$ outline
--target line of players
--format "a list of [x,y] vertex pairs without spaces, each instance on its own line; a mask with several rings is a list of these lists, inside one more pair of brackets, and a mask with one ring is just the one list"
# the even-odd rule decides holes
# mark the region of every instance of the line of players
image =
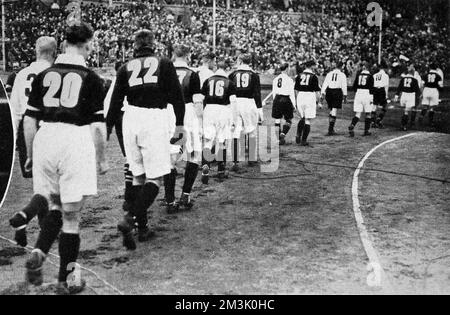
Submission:
[[[285,138],[291,127],[295,109],[299,113],[301,118],[298,125],[296,137],[296,143],[308,147],[307,139],[310,132],[312,119],[316,118],[317,107],[321,108],[324,98],[330,110],[328,136],[336,136],[335,127],[337,116],[337,110],[342,108],[343,103],[347,103],[347,77],[342,71],[343,63],[334,63],[333,70],[327,74],[322,86],[319,86],[317,77],[314,73],[315,63],[311,61],[305,64],[306,70],[296,77],[295,82],[288,76],[288,64],[283,64],[280,68],[282,73],[274,79],[272,93],[264,100],[264,104],[272,96],[274,100],[272,115],[276,122],[276,126],[280,127],[280,145],[286,144]],[[355,128],[360,120],[363,113],[365,113],[365,121],[364,136],[371,136],[370,127],[383,128],[383,120],[387,111],[390,79],[386,72],[387,66],[383,63],[378,67],[378,71],[373,75],[369,72],[369,63],[362,61],[360,71],[356,76],[353,86],[355,92],[354,109],[355,115],[348,129],[350,137],[355,137]],[[395,102],[400,101],[400,105],[404,108],[404,114],[401,121],[401,129],[406,131],[408,123],[412,127],[415,123],[417,113],[416,109],[421,97],[423,107],[419,120],[422,121],[428,112],[431,126],[434,121],[434,109],[439,103],[439,93],[443,87],[443,77],[435,64],[431,64],[429,72],[422,78],[411,64],[403,74],[396,92]],[[284,117],[285,123],[281,128],[281,122]]]
[[[197,72],[188,67],[189,49],[184,46],[176,47],[175,62],[154,55],[153,34],[146,30],[136,32],[134,40],[134,58],[118,69],[115,82],[107,96],[101,78],[86,66],[85,61],[91,52],[92,28],[84,22],[70,26],[66,31],[66,52],[56,57],[56,41],[48,36],[37,40],[37,61],[17,74],[11,97],[11,103],[15,116],[16,130],[23,131],[18,133],[19,147],[25,147],[21,154],[24,176],[33,177],[34,195],[29,204],[9,221],[16,230],[15,240],[24,247],[27,243],[26,226],[37,215],[41,229],[35,248],[26,264],[26,279],[37,286],[43,283],[42,267],[52,245],[59,235],[60,268],[58,290],[63,293],[77,293],[85,287],[84,281],[73,283],[68,281],[78,256],[80,246],[79,227],[79,216],[86,197],[97,194],[97,171],[102,174],[106,170],[105,155],[106,140],[115,126],[123,153],[126,157],[124,220],[118,224],[126,248],[133,251],[136,247],[133,231],[137,228],[139,242],[149,241],[155,235],[148,225],[148,210],[155,200],[163,183],[165,187],[165,197],[170,213],[192,208],[190,194],[201,165],[203,183],[208,183],[212,161],[218,161],[218,177],[220,181],[226,177],[227,141],[233,139],[233,170],[238,170],[241,133],[247,137],[249,164],[256,163],[257,125],[263,121],[260,78],[249,66],[251,58],[244,54],[239,58],[238,69],[229,75],[225,72],[226,62],[211,55],[205,56],[203,66]],[[322,88],[314,71],[315,63],[310,61],[294,83],[287,75],[287,65],[282,66],[283,73],[274,80],[274,103],[272,115],[280,132],[280,144],[284,143],[292,123],[294,103],[301,116],[296,139],[298,143],[306,146],[312,120],[316,117],[316,106],[321,94],[325,96],[331,109],[329,135],[335,134],[336,109],[341,107],[347,94],[345,75],[337,68],[328,75]],[[355,117],[349,129],[351,134],[363,111],[369,116],[372,112],[372,95],[377,95],[385,86],[376,85],[377,80],[367,70],[367,65],[363,63],[363,70],[356,78]],[[179,202],[175,202],[175,189],[176,173],[174,163],[179,157],[182,148],[187,161],[182,195]],[[410,75],[403,78],[399,91],[407,93],[416,86]],[[424,100],[430,99],[429,106],[435,103],[436,95],[434,91],[424,92]],[[281,118],[287,121],[281,129]],[[437,73],[434,81],[441,82]],[[103,107],[108,107],[107,116]],[[370,127],[366,125],[367,135]]]

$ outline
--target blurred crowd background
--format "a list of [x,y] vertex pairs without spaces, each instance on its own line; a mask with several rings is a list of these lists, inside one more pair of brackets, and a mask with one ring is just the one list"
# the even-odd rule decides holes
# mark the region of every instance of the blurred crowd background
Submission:
[[[367,25],[366,1],[340,0],[322,0],[310,1],[304,0],[276,1],[218,0],[217,31],[217,54],[233,60],[239,53],[244,51],[252,54],[254,68],[261,72],[274,73],[279,62],[287,62],[299,67],[304,61],[314,58],[318,63],[318,73],[322,74],[329,70],[333,61],[343,61],[346,65],[346,70],[350,75],[361,58],[376,64],[378,53],[378,29]],[[197,65],[202,55],[213,48],[212,28],[213,24],[212,0],[125,1],[110,7],[107,0],[82,2],[82,18],[95,28],[95,51],[89,61],[92,66],[101,67],[132,56],[132,33],[141,28],[148,28],[155,33],[158,53],[171,57],[174,44],[185,43],[191,47],[193,66]],[[436,62],[446,75],[450,73],[449,0],[410,1],[402,0],[379,0],[384,10],[383,29],[383,57],[395,74],[401,72],[402,60],[410,60],[422,74],[430,62]],[[34,60],[34,42],[40,35],[52,35],[61,43],[68,13],[63,2],[57,1],[49,5],[37,0],[24,0],[7,3],[6,10],[7,64],[9,68],[21,68]]]

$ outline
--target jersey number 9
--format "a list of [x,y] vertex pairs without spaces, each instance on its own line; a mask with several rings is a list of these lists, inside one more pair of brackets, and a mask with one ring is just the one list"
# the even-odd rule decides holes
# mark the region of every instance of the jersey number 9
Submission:
[[[79,74],[71,72],[66,74],[63,78],[61,74],[54,72],[48,72],[45,76],[43,80],[43,86],[48,88],[47,92],[43,98],[43,102],[45,107],[58,107],[62,106],[68,108],[72,108],[77,105],[82,84],[82,78]],[[59,90],[60,92],[61,90],[59,99],[55,97]]]

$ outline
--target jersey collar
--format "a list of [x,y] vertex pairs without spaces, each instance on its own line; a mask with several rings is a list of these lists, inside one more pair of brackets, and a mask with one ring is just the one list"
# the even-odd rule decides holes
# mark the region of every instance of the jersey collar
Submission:
[[238,65],[238,70],[250,70],[250,71],[252,70],[249,65],[243,64],[239,66]]
[[63,64],[78,65],[83,67],[87,67],[86,64],[86,62],[83,56],[74,54],[62,54],[58,56],[55,61],[55,64]]
[[215,75],[220,76],[222,76],[227,77],[227,76],[226,72],[222,69],[218,69],[215,74]]
[[33,61],[32,65],[41,65],[50,67],[52,65],[49,61],[45,60],[38,60],[34,62]]
[[182,61],[175,61],[174,64],[175,67],[184,67],[189,68],[188,64],[186,63],[188,62]]
[[314,72],[310,69],[308,68],[303,71],[305,73],[309,73],[314,74]]
[[371,73],[367,70],[363,70],[362,72],[361,70],[361,74],[369,74]]

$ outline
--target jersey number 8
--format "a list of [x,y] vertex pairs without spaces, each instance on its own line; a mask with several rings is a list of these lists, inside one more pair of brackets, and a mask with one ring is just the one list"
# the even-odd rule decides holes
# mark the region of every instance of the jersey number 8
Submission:
[[[72,108],[77,105],[82,84],[82,78],[79,74],[71,72],[65,75],[64,78],[59,73],[55,72],[48,72],[45,76],[43,80],[43,86],[48,88],[47,92],[43,99],[44,106],[49,107],[57,107],[62,106],[68,108]],[[59,99],[54,96],[61,90]]]
[[[131,75],[129,79],[129,86],[132,87],[145,84],[153,84],[158,83],[158,77],[154,75],[158,68],[158,63],[159,65],[158,58],[151,57],[144,59],[143,64],[140,59],[135,59],[129,62],[127,66],[127,70],[131,72]],[[141,78],[139,76],[143,68],[147,70],[146,74]]]

